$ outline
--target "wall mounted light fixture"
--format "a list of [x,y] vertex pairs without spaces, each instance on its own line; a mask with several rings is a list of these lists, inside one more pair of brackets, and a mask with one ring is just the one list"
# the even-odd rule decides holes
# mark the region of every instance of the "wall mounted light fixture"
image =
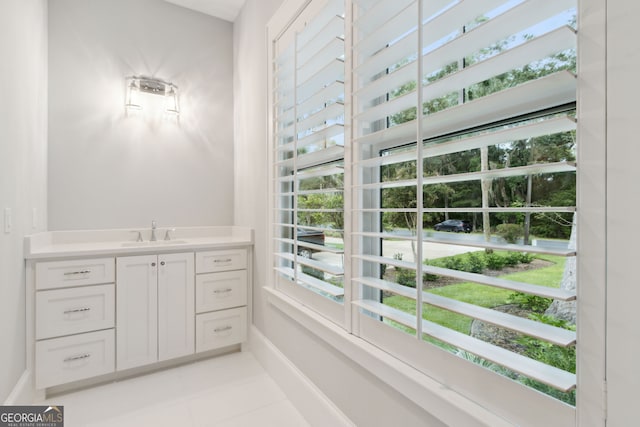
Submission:
[[143,98],[145,94],[157,95],[163,97],[164,101],[163,107],[163,111],[168,114],[179,115],[180,111],[179,106],[178,88],[175,84],[156,78],[141,76],[126,77],[126,100],[125,105],[127,113],[133,110],[141,110],[145,107]]

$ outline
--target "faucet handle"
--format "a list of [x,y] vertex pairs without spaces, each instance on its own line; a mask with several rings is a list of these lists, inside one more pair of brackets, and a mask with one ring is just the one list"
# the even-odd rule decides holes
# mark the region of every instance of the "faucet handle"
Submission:
[[132,233],[137,233],[136,243],[137,242],[143,242],[142,234],[141,231],[137,230],[131,230]]
[[166,241],[170,241],[171,239],[170,232],[175,232],[175,228],[171,228],[166,230],[164,240]]

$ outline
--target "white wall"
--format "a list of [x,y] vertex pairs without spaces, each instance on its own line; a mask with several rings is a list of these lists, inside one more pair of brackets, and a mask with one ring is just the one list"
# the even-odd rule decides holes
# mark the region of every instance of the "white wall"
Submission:
[[[148,226],[154,218],[160,226],[227,225],[233,222],[233,29],[231,23],[170,4],[161,0],[50,0],[49,9],[49,230]],[[180,87],[182,112],[180,125],[153,117],[124,117],[125,76],[148,75],[172,81]]]
[[268,217],[268,176],[269,166],[267,161],[268,151],[267,128],[267,55],[266,24],[283,0],[248,0],[234,24],[234,43],[235,157],[235,209],[234,224],[254,228],[255,234],[254,297],[258,303],[254,305],[254,322],[258,325],[264,325],[263,303],[260,289],[268,283],[264,280],[268,274],[267,248],[266,244]]
[[638,391],[640,387],[640,321],[639,317],[640,293],[639,249],[640,229],[636,224],[640,208],[640,190],[636,187],[640,181],[640,150],[638,121],[640,92],[637,80],[640,67],[640,50],[636,38],[640,5],[637,1],[607,0],[607,7],[607,142],[607,225],[607,366],[609,426],[626,426],[638,423]]
[[6,207],[12,210],[13,230],[9,233],[4,233],[4,226],[0,227],[0,326],[0,402],[4,401],[25,369],[25,301],[23,247],[23,235],[44,230],[46,222],[46,193],[47,71],[47,17],[46,0],[1,0],[0,6],[0,224],[4,225],[2,213]]

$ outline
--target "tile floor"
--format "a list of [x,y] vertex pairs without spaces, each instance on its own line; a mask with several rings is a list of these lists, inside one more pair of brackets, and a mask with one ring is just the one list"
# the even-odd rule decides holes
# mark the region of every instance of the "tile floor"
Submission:
[[244,352],[222,356],[175,368],[63,395],[54,396],[39,404],[64,405],[65,427],[148,427],[203,427],[207,426],[226,427],[304,427],[309,425],[266,372],[250,353]]

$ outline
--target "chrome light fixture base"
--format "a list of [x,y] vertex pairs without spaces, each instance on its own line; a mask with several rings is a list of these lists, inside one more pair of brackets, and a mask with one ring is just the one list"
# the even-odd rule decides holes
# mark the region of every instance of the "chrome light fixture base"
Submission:
[[156,78],[144,76],[132,76],[126,78],[126,98],[125,105],[127,112],[130,110],[142,110],[143,106],[139,95],[143,93],[162,96],[164,97],[164,112],[168,114],[180,115],[178,88],[175,84]]

